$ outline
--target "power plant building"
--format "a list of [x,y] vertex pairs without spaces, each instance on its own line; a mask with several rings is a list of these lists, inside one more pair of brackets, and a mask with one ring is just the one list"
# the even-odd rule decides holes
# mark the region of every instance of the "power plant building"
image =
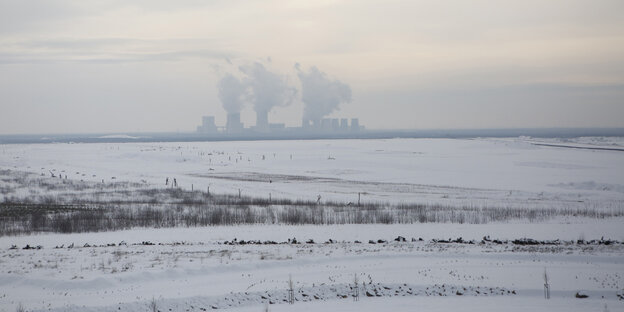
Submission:
[[240,113],[228,113],[225,127],[218,127],[215,123],[215,116],[203,116],[201,125],[197,127],[197,133],[204,134],[214,134],[223,133],[232,134],[255,133],[263,133],[267,134],[274,133],[284,133],[284,131],[295,131],[299,133],[307,133],[312,134],[316,133],[323,134],[342,133],[362,131],[363,127],[359,123],[359,118],[351,118],[350,123],[348,118],[325,118],[314,120],[303,118],[301,127],[288,127],[283,123],[269,123],[267,110],[256,113],[256,125],[249,128],[244,128],[244,124],[241,121]]

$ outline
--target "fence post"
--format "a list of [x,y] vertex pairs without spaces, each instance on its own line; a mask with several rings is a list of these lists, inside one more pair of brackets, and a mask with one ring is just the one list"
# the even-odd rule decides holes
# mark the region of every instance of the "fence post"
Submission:
[[354,301],[359,301],[359,283],[357,275],[357,274],[358,273],[354,274],[354,293],[353,297]]
[[545,299],[550,299],[550,286],[548,280],[548,276],[546,270],[544,270],[544,291]]
[[289,273],[289,279],[288,283],[289,287],[288,292],[288,298],[289,304],[294,304],[294,285],[292,279],[292,277]]

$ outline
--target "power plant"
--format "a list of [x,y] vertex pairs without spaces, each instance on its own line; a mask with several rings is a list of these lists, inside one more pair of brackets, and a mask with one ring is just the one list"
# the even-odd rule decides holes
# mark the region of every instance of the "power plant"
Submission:
[[324,118],[314,121],[303,119],[301,127],[286,127],[284,123],[269,123],[267,111],[256,114],[256,125],[251,127],[245,128],[243,123],[240,120],[240,113],[228,113],[226,123],[224,127],[218,127],[215,123],[215,116],[202,116],[202,125],[197,127],[197,132],[201,134],[207,134],[211,135],[222,134],[268,134],[283,133],[287,131],[305,134],[334,134],[358,132],[365,128],[359,125],[359,118],[351,118],[350,124],[348,118]]
[[[217,84],[218,96],[227,114],[225,127],[216,127],[214,116],[203,116],[202,125],[197,127],[197,132],[201,134],[222,134],[231,135],[283,133],[287,132],[305,134],[340,134],[357,132],[363,129],[358,118],[351,118],[350,123],[348,118],[326,118],[339,110],[340,104],[351,102],[351,90],[348,85],[340,81],[331,79],[323,72],[313,66],[308,71],[302,70],[299,64],[294,64],[301,85],[300,89],[293,87],[286,76],[282,76],[267,69],[264,64],[257,62],[250,64],[239,66],[239,71],[225,74]],[[304,106],[301,127],[286,127],[284,123],[270,123],[268,116],[272,109],[290,105],[300,93]],[[252,106],[256,114],[256,121],[255,126],[245,128],[242,122],[240,113],[245,106]]]

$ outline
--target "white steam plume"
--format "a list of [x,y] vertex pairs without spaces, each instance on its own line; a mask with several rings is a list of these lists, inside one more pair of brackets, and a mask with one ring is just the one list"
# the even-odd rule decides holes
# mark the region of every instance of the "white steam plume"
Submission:
[[244,80],[244,84],[249,87],[251,92],[250,99],[254,104],[254,110],[257,112],[269,112],[274,106],[286,106],[291,104],[297,92],[295,88],[288,85],[285,78],[275,73],[268,71],[262,63],[254,62],[253,64],[245,66],[241,66],[240,70],[247,76]]
[[351,89],[348,85],[337,80],[332,80],[328,78],[326,74],[322,72],[313,66],[306,72],[301,70],[299,64],[296,64],[295,67],[298,72],[298,76],[302,85],[302,100],[304,104],[304,109],[303,118],[307,120],[317,121],[326,116],[339,109],[339,104],[351,101]]
[[218,92],[218,96],[225,110],[229,113],[238,113],[243,109],[244,102],[246,95],[246,91],[247,87],[241,81],[241,80],[231,74],[226,74],[219,82],[217,86]]

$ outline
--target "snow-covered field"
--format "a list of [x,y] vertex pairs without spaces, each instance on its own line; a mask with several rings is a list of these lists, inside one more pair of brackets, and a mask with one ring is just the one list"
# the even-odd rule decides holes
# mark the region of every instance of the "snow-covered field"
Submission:
[[[218,308],[240,311],[303,311],[319,310],[336,311],[624,311],[624,217],[591,218],[568,216],[544,220],[512,220],[502,223],[472,224],[439,223],[314,225],[249,225],[154,229],[139,228],[114,232],[70,234],[46,233],[0,237],[0,311],[15,311],[20,303],[27,311],[148,311],[152,302],[161,311],[202,311]],[[622,138],[580,138],[573,142],[536,140],[529,138],[465,140],[431,139],[286,141],[174,143],[0,145],[0,170],[37,173],[41,179],[62,179],[109,184],[131,182],[154,188],[165,188],[165,178],[176,179],[180,188],[234,194],[290,199],[351,201],[378,202],[503,207],[514,209],[561,207],[606,211],[622,211],[624,200],[624,152],[617,150]],[[2,178],[0,198],[26,199],[45,190],[39,185],[23,186]],[[510,241],[525,237],[543,240],[559,240],[556,244],[522,246]],[[551,300],[543,299],[544,271],[550,276]],[[286,304],[288,281],[292,276],[295,304]],[[272,241],[283,244],[240,244],[241,240]],[[475,244],[435,242],[460,237]],[[353,301],[355,276],[359,281],[360,301]],[[583,145],[614,147],[614,149],[585,149]],[[574,298],[577,292],[590,296],[585,299]],[[398,235],[408,239],[404,242],[393,241]],[[578,244],[579,239],[595,243]],[[487,236],[502,243],[482,239]]]
[[[359,192],[362,201],[435,203],[479,206],[542,207],[557,205],[588,207],[618,205],[624,200],[624,153],[617,151],[602,151],[553,147],[534,145],[530,138],[482,139],[465,140],[443,139],[342,140],[161,143],[1,145],[0,150],[0,168],[28,171],[50,176],[50,172],[70,179],[101,182],[130,181],[165,187],[165,178],[176,179],[180,188],[206,190],[210,187],[211,192],[237,194],[239,189],[245,195],[280,198],[315,200],[319,194],[325,200],[357,201]],[[600,142],[621,142],[620,138],[603,138]]]
[[[520,246],[509,243],[498,244],[476,240],[476,244],[436,243],[430,240],[463,233],[465,239],[487,235],[492,238],[519,237],[523,235],[573,238],[604,233],[622,236],[621,219],[604,223],[606,230],[594,229],[586,224],[524,224],[455,226],[447,224],[307,226],[249,226],[152,230],[147,229],[91,234],[53,234],[0,238],[2,271],[0,275],[0,306],[7,312],[20,302],[29,309],[64,311],[147,311],[153,297],[162,311],[200,311],[214,307],[261,311],[265,302],[286,305],[275,310],[296,310],[339,309],[347,311],[412,310],[414,306],[429,305],[441,311],[500,310],[505,302],[516,305],[515,310],[532,307],[547,311],[551,307],[564,311],[602,311],[605,304],[613,311],[621,311],[624,282],[624,245],[583,245],[573,244]],[[225,245],[225,240],[276,240],[280,242],[296,237],[300,242],[312,239],[315,243],[264,245]],[[290,275],[294,284],[296,303],[291,306],[284,302]],[[543,276],[545,269],[550,278],[552,302],[543,298]],[[359,302],[353,303],[351,286],[355,275],[360,282],[361,297]],[[407,237],[407,242],[392,241],[398,234]],[[589,299],[575,299],[578,291],[588,295]],[[370,244],[369,240],[385,239],[387,243]],[[44,248],[22,250],[26,244]],[[446,295],[449,300],[431,299]],[[21,249],[8,249],[15,243]],[[499,301],[498,296],[511,297]]]

